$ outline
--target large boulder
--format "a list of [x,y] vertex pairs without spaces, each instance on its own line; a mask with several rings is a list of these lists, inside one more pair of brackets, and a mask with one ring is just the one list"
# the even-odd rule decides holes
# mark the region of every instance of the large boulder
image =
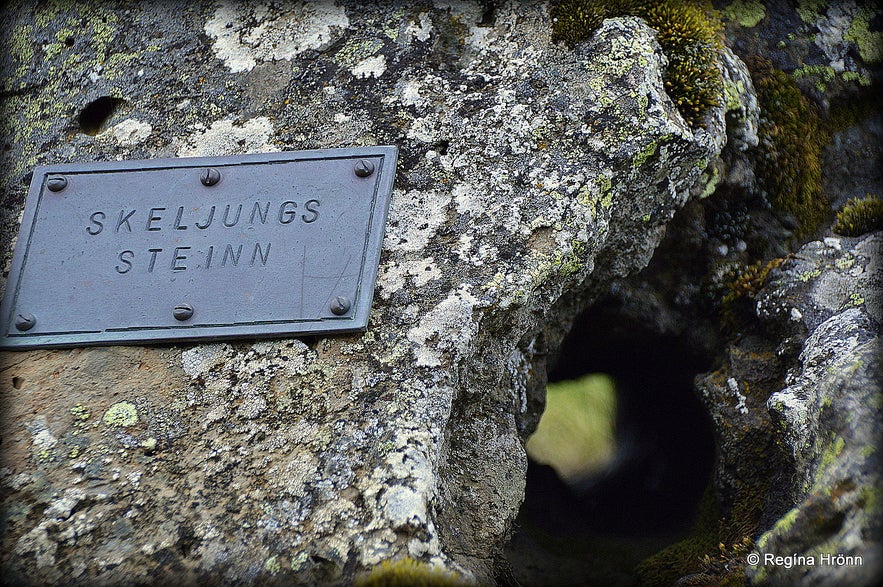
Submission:
[[[526,465],[523,443],[542,409],[546,359],[577,314],[612,282],[645,266],[676,210],[703,192],[726,139],[723,107],[712,109],[701,128],[688,127],[666,93],[661,76],[665,61],[652,30],[636,18],[608,19],[592,38],[572,51],[551,41],[551,24],[544,2],[525,2],[484,10],[478,2],[385,3],[381,6],[330,2],[290,4],[224,4],[209,9],[183,4],[172,14],[163,3],[67,9],[44,5],[7,8],[4,112],[11,139],[3,153],[3,261],[7,270],[30,168],[41,163],[203,155],[383,144],[399,145],[400,157],[369,326],[365,334],[175,346],[96,348],[5,353],[0,368],[2,401],[3,575],[35,583],[102,584],[190,581],[340,583],[385,559],[408,556],[443,565],[477,580],[490,582],[522,499]],[[735,57],[720,60],[732,79],[745,78]]]

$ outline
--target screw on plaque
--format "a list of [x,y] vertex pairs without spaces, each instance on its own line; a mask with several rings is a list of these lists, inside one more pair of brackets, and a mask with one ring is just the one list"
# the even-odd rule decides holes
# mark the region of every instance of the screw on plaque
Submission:
[[217,169],[213,168],[207,168],[202,171],[200,179],[202,184],[206,186],[212,186],[216,184],[220,181],[221,177],[220,173]]
[[47,183],[47,187],[50,191],[55,192],[61,191],[66,188],[68,184],[68,181],[65,176],[59,175],[48,176]]
[[351,307],[351,303],[349,299],[345,296],[338,296],[330,303],[330,309],[332,313],[336,315],[341,316],[347,313]]
[[374,170],[374,165],[371,161],[364,159],[360,159],[356,164],[354,168],[355,174],[360,177],[368,177],[373,174]]
[[15,327],[20,331],[25,331],[29,330],[34,327],[36,323],[36,319],[34,315],[29,313],[21,313],[16,315],[14,322]]
[[174,308],[173,313],[175,319],[181,321],[185,321],[191,318],[194,312],[193,308],[188,304],[179,304]]

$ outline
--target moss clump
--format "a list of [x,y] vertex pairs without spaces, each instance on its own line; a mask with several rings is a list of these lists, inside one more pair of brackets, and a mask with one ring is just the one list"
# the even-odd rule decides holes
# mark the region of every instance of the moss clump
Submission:
[[460,587],[470,584],[458,574],[451,571],[409,558],[404,559],[383,561],[369,572],[358,579],[355,583],[356,587]]
[[553,39],[564,42],[571,46],[589,37],[607,17],[634,16],[643,18],[657,33],[658,42],[668,58],[669,65],[663,76],[666,89],[683,117],[692,126],[698,126],[702,117],[711,107],[721,104],[723,93],[723,79],[715,61],[722,46],[720,20],[708,3],[671,0],[652,1],[646,0],[559,0],[550,8],[553,19]]
[[837,215],[833,228],[834,233],[846,236],[859,236],[868,232],[883,229],[883,199],[869,193],[865,199],[851,198]]
[[765,281],[770,271],[779,266],[784,262],[785,258],[776,258],[763,265],[760,261],[749,266],[735,279],[727,284],[730,291],[723,299],[723,304],[733,303],[737,299],[745,297],[753,299]]
[[721,300],[722,326],[725,331],[734,331],[740,323],[753,316],[753,300],[766,280],[770,271],[783,263],[788,257],[776,258],[764,264],[759,261],[746,267],[740,272],[733,272],[725,284],[728,291]]
[[731,4],[724,8],[723,13],[725,18],[733,22],[737,22],[740,26],[748,28],[755,27],[765,16],[765,9],[764,4],[756,0],[734,0]]
[[758,132],[761,142],[756,164],[759,186],[775,209],[793,216],[798,222],[797,236],[804,236],[816,230],[826,215],[827,204],[822,195],[821,151],[828,138],[821,128],[817,110],[803,95],[794,80],[783,72],[773,67],[770,61],[760,56],[745,61],[751,71],[761,109],[761,117]]
[[673,585],[679,578],[695,573],[705,556],[717,550],[720,514],[719,505],[710,484],[700,503],[697,519],[689,536],[682,540],[665,548],[638,564],[635,570],[641,585],[649,587]]
[[883,31],[870,31],[871,21],[875,16],[879,16],[880,13],[869,7],[863,7],[859,14],[854,18],[847,32],[844,36],[845,40],[854,42],[858,48],[861,58],[868,64],[872,64],[879,63],[883,58]]

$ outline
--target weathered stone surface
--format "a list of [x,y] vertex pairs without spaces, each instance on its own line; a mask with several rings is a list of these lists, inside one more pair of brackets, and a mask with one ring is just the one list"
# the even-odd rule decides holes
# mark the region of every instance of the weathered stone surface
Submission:
[[[883,280],[879,254],[883,237],[879,232],[858,238],[829,238],[809,243],[772,273],[756,298],[756,312],[767,335],[752,334],[730,344],[724,367],[698,380],[698,385],[720,432],[720,457],[715,484],[734,514],[752,519],[751,508],[758,509],[760,534],[755,549],[760,556],[814,557],[812,564],[792,558],[791,565],[766,562],[746,568],[752,585],[873,585],[881,567],[880,550],[881,530],[879,506],[880,464],[877,443],[883,430],[881,411],[880,353],[881,295]],[[824,563],[822,555],[861,557],[861,564]]]
[[852,240],[831,238],[806,244],[759,295],[757,305],[760,318],[789,323],[795,339],[806,333],[797,363],[786,375],[784,388],[770,396],[766,406],[781,429],[787,453],[793,464],[793,495],[796,505],[757,540],[759,552],[804,554],[818,559],[825,554],[861,557],[861,564],[822,564],[800,568],[769,567],[756,569],[750,576],[753,583],[775,585],[798,581],[802,584],[873,584],[883,568],[879,541],[883,538],[879,500],[881,487],[879,441],[883,433],[880,326],[883,321],[883,267],[879,264],[883,236],[879,232]]
[[[551,43],[549,18],[544,3],[507,4],[485,13],[477,3],[392,4],[365,10],[355,2],[289,5],[226,4],[206,10],[185,4],[173,15],[160,5],[97,8],[82,18],[76,9],[9,8],[11,54],[4,106],[13,141],[3,155],[3,236],[13,235],[25,192],[20,180],[35,163],[147,157],[205,155],[371,144],[398,144],[401,154],[370,323],[364,335],[251,343],[237,342],[183,347],[100,349],[5,354],[0,365],[3,416],[4,575],[40,583],[151,583],[160,579],[339,583],[384,559],[406,554],[448,566],[488,582],[522,498],[526,460],[522,444],[542,406],[546,348],[561,339],[571,318],[612,281],[644,267],[677,208],[702,193],[726,138],[723,109],[712,110],[705,129],[689,129],[664,91],[660,73],[665,61],[650,29],[637,19],[612,19],[574,52]],[[120,99],[95,136],[79,133],[93,122],[78,115],[99,95]],[[11,243],[2,250],[7,270]]]

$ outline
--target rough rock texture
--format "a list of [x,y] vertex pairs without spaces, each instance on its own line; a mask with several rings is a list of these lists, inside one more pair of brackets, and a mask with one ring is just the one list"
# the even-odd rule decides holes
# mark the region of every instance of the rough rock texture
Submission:
[[[757,539],[756,552],[760,555],[815,557],[815,563],[786,565],[763,562],[747,567],[752,585],[872,585],[881,569],[880,465],[877,443],[883,430],[881,411],[880,352],[881,296],[883,276],[879,255],[883,235],[877,233],[858,238],[831,238],[806,244],[795,256],[773,271],[756,298],[756,312],[767,335],[749,334],[729,345],[724,367],[699,379],[698,386],[721,432],[716,484],[727,505],[744,517],[754,507],[760,515],[759,529],[768,529]],[[825,564],[820,555],[861,556],[861,564]]]
[[768,397],[767,408],[782,430],[786,454],[793,463],[793,495],[796,505],[757,540],[759,552],[798,552],[819,557],[826,554],[861,557],[862,564],[824,565],[789,569],[781,567],[757,568],[750,576],[754,584],[780,584],[799,581],[808,585],[847,584],[872,584],[883,569],[880,546],[883,530],[879,500],[881,488],[879,440],[883,434],[880,327],[883,322],[883,268],[879,262],[883,235],[879,232],[851,240],[831,238],[807,244],[770,282],[758,295],[757,308],[759,318],[785,324],[798,341],[804,337],[797,365],[786,374],[784,388]]
[[[645,266],[673,214],[691,197],[701,194],[726,138],[723,108],[713,110],[701,130],[688,128],[662,88],[662,57],[652,31],[637,19],[609,19],[592,39],[572,52],[550,42],[550,22],[543,3],[523,2],[485,11],[476,3],[438,2],[363,8],[357,3],[192,6],[184,3],[171,14],[162,4],[89,9],[9,7],[4,111],[10,139],[1,156],[4,182],[2,235],[14,235],[25,192],[22,181],[33,164],[107,159],[221,154],[371,144],[398,144],[401,152],[370,324],[363,335],[178,347],[83,349],[5,354],[0,365],[2,402],[3,575],[40,583],[90,584],[149,583],[160,579],[335,583],[385,559],[406,555],[437,562],[488,582],[522,498],[526,460],[522,443],[542,408],[546,347],[564,335],[569,320],[611,281]],[[106,120],[86,105],[103,95],[112,98]],[[3,257],[7,270],[12,241],[6,238]]]
[[[709,178],[709,197],[690,201],[667,228],[666,235],[649,266],[639,274],[614,282],[610,293],[596,305],[613,315],[611,322],[640,323],[653,333],[683,337],[690,345],[719,358],[720,367],[696,377],[696,387],[714,422],[718,452],[713,488],[721,511],[720,530],[706,564],[694,564],[681,584],[721,584],[723,573],[746,574],[751,583],[770,585],[832,585],[877,584],[883,540],[879,520],[881,399],[880,329],[880,233],[847,239],[831,233],[832,218],[848,198],[880,193],[882,184],[879,85],[883,35],[876,29],[880,9],[869,3],[715,2],[727,19],[727,44],[744,60],[759,54],[787,73],[811,100],[826,133],[821,159],[822,198],[830,210],[826,220],[801,242],[794,237],[795,221],[776,214],[759,194],[755,146],[731,133],[718,170]],[[771,261],[783,263],[755,283],[741,282],[747,294],[736,303],[738,311],[721,303],[742,272],[754,263],[761,268]],[[746,565],[746,555],[753,551],[763,555],[814,557],[814,566],[791,558],[788,563]],[[863,565],[840,566],[819,561],[822,553],[863,556]],[[743,133],[752,128],[750,122],[740,125]]]

